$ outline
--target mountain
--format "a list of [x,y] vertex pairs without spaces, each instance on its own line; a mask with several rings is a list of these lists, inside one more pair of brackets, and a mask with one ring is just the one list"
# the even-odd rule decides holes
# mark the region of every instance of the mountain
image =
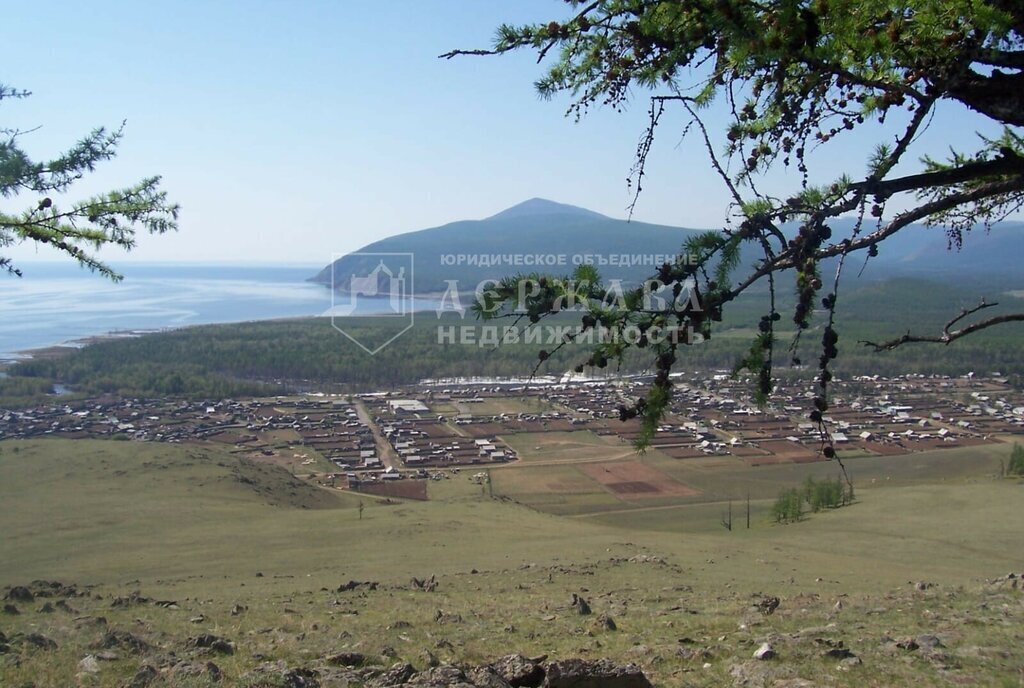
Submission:
[[[603,278],[636,283],[652,275],[665,256],[676,256],[686,238],[699,230],[615,219],[587,209],[535,197],[481,220],[467,220],[393,236],[373,243],[328,265],[310,280],[348,292],[357,278],[369,276],[392,260],[387,254],[414,254],[415,292],[420,295],[445,292],[450,281],[456,281],[460,292],[470,292],[483,280],[536,271],[556,275],[570,274],[578,263],[589,260],[596,263]],[[995,277],[1015,279],[1020,273],[1020,260],[1024,255],[1024,222],[1003,222],[988,232],[980,228],[965,233],[963,248],[950,250],[944,228],[912,225],[881,244],[878,256],[864,265],[865,252],[857,253],[847,265],[848,273],[870,280],[907,276],[978,283]],[[852,230],[854,220],[841,218],[833,222],[835,236],[845,236]],[[748,267],[761,257],[755,247],[745,247],[741,263]],[[822,265],[825,274],[832,272],[834,260]]]
[[382,263],[401,262],[397,256],[391,261],[386,254],[414,254],[415,292],[420,295],[446,291],[450,280],[456,280],[460,291],[471,293],[482,280],[502,278],[507,275],[534,271],[568,276],[580,262],[594,261],[604,279],[622,279],[628,282],[637,282],[652,274],[666,257],[678,255],[682,243],[697,230],[614,219],[586,209],[534,197],[485,219],[460,221],[432,228],[397,235],[372,243],[326,267],[310,281],[336,286],[339,291],[350,291],[352,279],[371,275]]

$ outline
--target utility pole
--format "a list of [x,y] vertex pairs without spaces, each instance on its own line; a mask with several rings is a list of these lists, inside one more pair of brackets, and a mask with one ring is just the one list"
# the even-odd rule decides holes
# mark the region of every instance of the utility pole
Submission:
[[750,530],[750,495],[748,490],[746,497],[746,528]]

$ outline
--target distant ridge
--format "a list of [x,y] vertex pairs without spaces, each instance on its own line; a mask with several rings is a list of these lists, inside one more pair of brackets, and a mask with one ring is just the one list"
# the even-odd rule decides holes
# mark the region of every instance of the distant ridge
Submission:
[[[615,219],[584,208],[540,198],[531,198],[481,220],[466,220],[392,236],[370,244],[322,269],[311,281],[338,288],[353,284],[352,278],[368,275],[379,265],[380,259],[364,254],[414,254],[416,295],[444,293],[453,279],[461,292],[472,291],[480,281],[533,272],[568,276],[585,256],[606,258],[597,265],[603,280],[620,279],[625,285],[636,284],[654,274],[658,267],[649,259],[679,255],[684,242],[699,230]],[[947,251],[948,239],[942,227],[909,226],[879,246],[879,256],[863,266],[864,254],[856,255],[866,280],[885,279],[901,275],[979,280],[992,275],[1020,276],[1020,257],[1024,255],[1024,222],[1000,222],[989,233],[980,228],[965,233],[963,250]],[[838,236],[852,231],[855,220],[841,217],[831,223]],[[748,268],[763,256],[750,246],[742,252],[741,263]],[[517,263],[490,259],[509,256],[530,259]],[[560,262],[539,264],[533,258],[557,257]],[[823,263],[823,271],[834,271],[834,260]]]
[[[460,292],[472,292],[482,280],[499,279],[517,273],[540,272],[568,276],[587,256],[610,258],[597,266],[603,279],[619,279],[628,284],[635,284],[654,273],[658,266],[652,259],[677,256],[685,240],[697,230],[615,219],[587,209],[540,198],[532,198],[481,220],[463,220],[436,227],[404,233],[372,243],[328,265],[310,280],[343,290],[357,278],[371,274],[381,260],[366,254],[412,253],[415,258],[415,294],[422,295],[447,292],[450,281],[457,281]],[[523,258],[521,262],[492,261],[494,256]],[[537,257],[554,258],[559,262],[540,265],[534,261]],[[621,256],[628,256],[629,260],[620,262]]]

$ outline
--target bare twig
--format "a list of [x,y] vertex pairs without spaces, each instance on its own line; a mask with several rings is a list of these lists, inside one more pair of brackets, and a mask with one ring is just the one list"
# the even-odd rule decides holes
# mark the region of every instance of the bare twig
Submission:
[[998,305],[998,303],[989,303],[983,300],[980,304],[972,308],[965,308],[945,325],[941,334],[932,336],[922,335],[914,335],[908,332],[900,337],[879,343],[863,340],[859,342],[877,352],[893,350],[907,343],[935,343],[947,345],[958,339],[993,326],[1010,322],[1024,322],[1024,313],[1015,313],[996,316],[953,330],[953,326],[963,319],[978,312]]

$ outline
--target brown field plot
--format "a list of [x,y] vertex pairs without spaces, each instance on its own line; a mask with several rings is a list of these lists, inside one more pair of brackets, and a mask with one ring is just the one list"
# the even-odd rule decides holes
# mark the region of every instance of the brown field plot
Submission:
[[579,467],[581,471],[620,498],[629,500],[636,499],[645,499],[670,496],[683,496],[687,497],[699,495],[699,491],[679,482],[670,476],[637,460],[620,462],[584,464]]

